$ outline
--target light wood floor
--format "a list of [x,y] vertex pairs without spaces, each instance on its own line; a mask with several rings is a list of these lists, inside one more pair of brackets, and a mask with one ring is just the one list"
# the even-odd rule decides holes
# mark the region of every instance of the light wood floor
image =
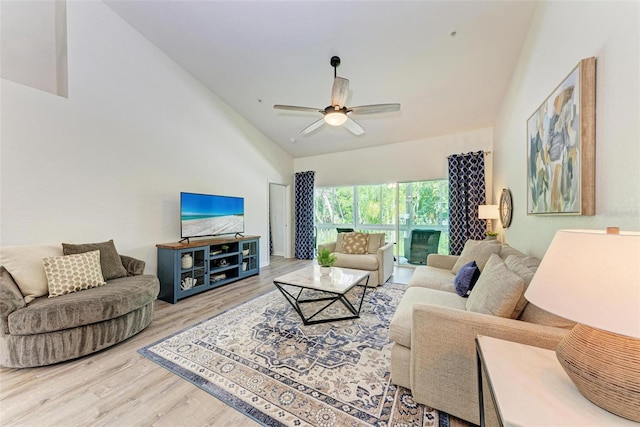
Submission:
[[[0,426],[7,426],[194,426],[259,426],[254,421],[195,386],[138,354],[136,350],[274,289],[273,278],[307,265],[312,261],[273,257],[270,266],[262,269],[260,274],[186,299],[175,305],[156,300],[154,319],[150,326],[134,337],[109,349],[77,360],[46,367],[27,369],[14,369],[0,368]],[[395,278],[399,282],[408,282],[411,271],[398,271]]]

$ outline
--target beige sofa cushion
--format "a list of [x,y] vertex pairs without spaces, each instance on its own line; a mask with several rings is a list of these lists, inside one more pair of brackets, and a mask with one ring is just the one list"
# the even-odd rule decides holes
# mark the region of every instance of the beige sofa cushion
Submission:
[[3,265],[13,278],[24,297],[25,303],[29,303],[38,297],[43,296],[48,294],[48,283],[43,264],[43,258],[48,257],[62,256],[63,252],[60,244],[49,244],[45,245],[8,246],[0,248],[0,265]]
[[452,271],[428,266],[418,266],[414,271],[409,283],[409,287],[421,287],[456,293],[454,284],[455,276],[450,273]]
[[336,251],[337,259],[333,266],[340,267],[354,269],[364,270],[369,271],[373,271],[378,269],[378,261],[376,255],[366,254],[355,254],[337,253]]
[[495,240],[486,241],[468,240],[465,244],[462,252],[453,267],[452,271],[453,275],[457,274],[460,268],[471,261],[475,261],[480,271],[482,271],[489,258],[492,254],[496,254],[501,250],[501,245]]
[[513,255],[520,257],[526,257],[526,254],[525,254],[509,245],[510,244],[502,243],[500,248],[499,255],[501,258],[506,260],[507,257]]
[[513,272],[511,272],[502,259],[496,254],[492,254],[486,264],[477,282],[469,296],[465,307],[469,311],[509,318],[511,317],[518,302],[524,291],[524,280]]
[[370,233],[368,239],[368,254],[376,254],[377,250],[384,245],[385,239],[385,233]]
[[410,287],[406,291],[397,307],[389,327],[389,339],[394,342],[410,349],[411,343],[412,312],[414,304],[426,304],[452,308],[452,309],[465,310],[465,304],[466,300],[454,293],[419,287]]

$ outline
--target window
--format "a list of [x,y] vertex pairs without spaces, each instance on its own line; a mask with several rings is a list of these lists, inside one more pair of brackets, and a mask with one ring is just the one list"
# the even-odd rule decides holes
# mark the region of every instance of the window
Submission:
[[344,187],[316,188],[315,193],[315,223],[318,243],[336,240],[337,228],[351,228],[365,232],[385,232],[387,241],[396,241],[396,258],[400,264],[407,262],[412,229],[433,229],[441,231],[438,252],[442,254],[448,254],[448,180],[433,180],[392,184],[352,186]]

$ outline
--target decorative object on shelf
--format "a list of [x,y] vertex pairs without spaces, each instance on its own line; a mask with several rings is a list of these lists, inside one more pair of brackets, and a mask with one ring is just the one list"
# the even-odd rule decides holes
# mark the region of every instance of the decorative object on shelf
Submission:
[[499,211],[501,223],[503,228],[507,228],[510,226],[512,218],[512,200],[511,193],[509,189],[503,189],[500,199],[499,207]]
[[640,258],[640,232],[621,232],[614,226],[605,231],[593,230],[559,230],[553,239],[525,294],[527,300],[548,311],[578,323],[558,346],[556,351],[558,359],[568,375],[581,393],[595,404],[616,415],[640,422],[640,298],[640,270],[637,263]]
[[215,250],[210,252],[210,256],[213,256],[218,255],[222,253],[222,250]]
[[221,259],[220,261],[219,259],[218,266],[223,267],[228,265],[228,261],[225,259]]
[[242,270],[243,272],[247,270],[248,263],[247,262],[243,262],[242,265]]
[[229,249],[229,246],[227,245],[223,245],[221,246],[222,252],[227,253]]
[[186,254],[182,256],[181,261],[181,266],[183,269],[187,269],[192,267],[193,265],[193,259],[191,255],[190,254]]
[[195,286],[196,286],[197,280],[197,279],[189,277],[187,277],[181,281],[181,288],[182,290],[186,290],[190,289]]
[[326,275],[331,272],[331,268],[337,260],[337,256],[328,250],[323,248],[317,256],[317,260],[320,267],[321,274]]
[[212,281],[216,282],[221,280],[226,279],[226,275],[225,273],[221,273],[212,276]]
[[582,60],[533,114],[527,121],[527,214],[556,214],[595,215],[595,83],[596,61],[593,57]]
[[245,257],[249,255],[250,251],[249,249],[244,249],[242,252],[243,256],[245,256]]

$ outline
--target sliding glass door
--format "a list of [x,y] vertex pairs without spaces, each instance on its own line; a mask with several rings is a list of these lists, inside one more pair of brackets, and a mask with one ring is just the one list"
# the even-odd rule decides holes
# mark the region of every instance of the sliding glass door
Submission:
[[427,244],[430,252],[448,254],[448,180],[435,180],[375,185],[350,186],[319,188],[315,189],[315,216],[316,238],[318,243],[336,240],[338,228],[367,232],[385,233],[387,241],[396,242],[395,253],[398,265],[415,264],[425,264]]

